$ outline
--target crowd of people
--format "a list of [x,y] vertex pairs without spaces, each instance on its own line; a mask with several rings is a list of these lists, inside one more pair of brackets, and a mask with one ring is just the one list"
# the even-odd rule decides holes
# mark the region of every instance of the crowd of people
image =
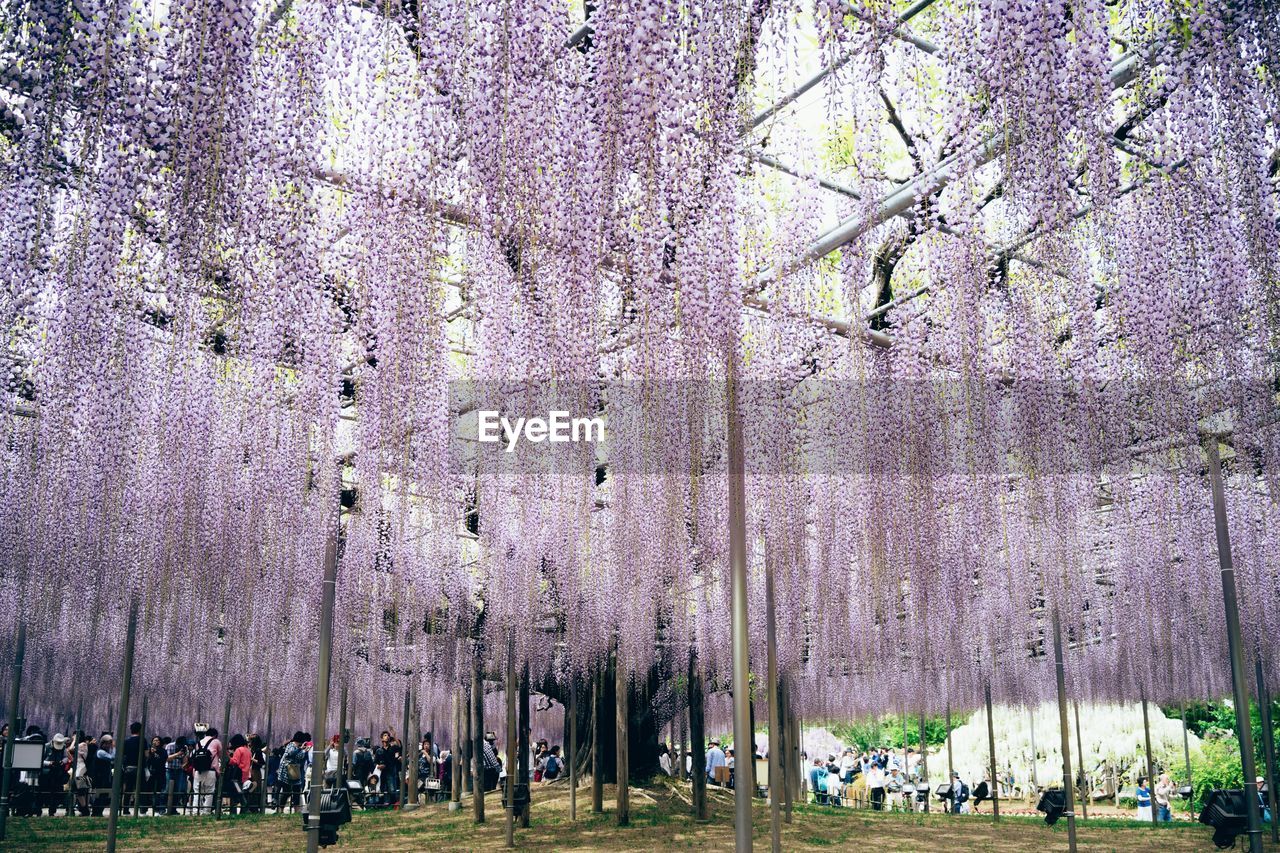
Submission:
[[[339,733],[317,746],[310,732],[296,730],[288,740],[271,746],[259,733],[235,734],[224,740],[217,728],[197,723],[189,734],[144,736],[141,722],[133,722],[120,749],[122,809],[142,814],[169,815],[218,812],[226,814],[299,810],[311,785],[316,762],[322,762],[324,786],[344,785],[356,803],[366,808],[399,806],[414,762],[418,796],[431,800],[449,798],[453,787],[454,756],[428,732],[406,758],[405,744],[390,730],[382,731],[376,742],[364,736],[347,745]],[[84,731],[50,736],[33,724],[18,741],[39,744],[43,750],[40,769],[13,770],[13,812],[20,815],[59,814],[101,816],[110,805],[117,760],[115,737],[108,731],[95,736]],[[541,738],[530,748],[528,781],[550,783],[566,773],[560,746]],[[508,762],[497,746],[496,733],[487,732],[483,742],[484,788],[490,792],[505,782]],[[0,750],[9,737],[8,725],[0,726]]]

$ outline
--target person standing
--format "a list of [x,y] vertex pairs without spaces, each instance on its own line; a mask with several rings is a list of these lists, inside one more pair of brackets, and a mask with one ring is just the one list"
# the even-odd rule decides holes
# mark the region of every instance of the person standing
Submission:
[[496,790],[503,764],[497,753],[496,744],[496,732],[485,732],[482,757],[484,766],[484,787],[486,791]]
[[164,741],[160,736],[153,736],[143,758],[145,780],[143,789],[149,794],[147,801],[153,814],[160,815],[164,810],[164,793],[166,785],[166,773],[167,758]]
[[970,791],[967,785],[962,779],[958,771],[953,771],[951,775],[952,779],[950,792],[951,810],[953,814],[967,813],[968,810],[967,803],[970,795]]
[[103,733],[99,739],[89,773],[94,793],[92,800],[92,815],[100,818],[109,802],[112,785],[115,754],[114,737],[109,733]]
[[131,723],[129,729],[130,733],[123,745],[123,766],[125,775],[123,787],[122,806],[126,812],[130,809],[133,798],[137,796],[137,769],[142,760],[143,747],[141,734],[143,725],[136,721]]
[[873,761],[869,769],[866,782],[872,809],[876,811],[882,811],[885,797],[885,786],[886,782],[884,770],[877,761]]
[[1137,809],[1137,819],[1149,822],[1152,820],[1152,801],[1151,794],[1145,775],[1138,778],[1135,794]]
[[1162,772],[1154,790],[1154,796],[1156,808],[1156,819],[1163,822],[1171,822],[1171,798],[1174,792],[1174,786],[1168,774]]
[[190,756],[190,761],[193,771],[193,788],[196,801],[197,813],[205,812],[212,813],[214,806],[214,799],[217,788],[218,769],[222,751],[222,744],[218,737],[217,728],[209,728],[199,736],[195,747]]
[[179,736],[165,747],[166,758],[165,774],[167,784],[172,786],[172,793],[168,803],[167,815],[178,815],[180,807],[185,808],[188,784],[188,775],[186,767],[189,753],[187,740],[185,736]]
[[716,783],[715,773],[717,768],[727,766],[727,758],[725,753],[722,749],[718,740],[714,739],[710,741],[710,749],[706,752],[705,772],[708,782]]
[[46,746],[42,760],[43,770],[40,777],[40,787],[44,801],[43,805],[47,807],[49,816],[54,816],[57,808],[65,803],[64,791],[69,780],[67,749],[68,739],[62,734],[58,732]]
[[380,781],[380,792],[386,795],[388,805],[398,802],[400,790],[399,782],[401,763],[401,748],[398,740],[388,731],[382,731],[380,739],[380,745],[375,751],[376,767],[379,773]]
[[290,741],[285,744],[278,770],[278,780],[281,793],[288,796],[289,805],[296,809],[299,802],[299,795],[303,788],[304,783],[307,754],[303,746],[307,739],[305,732],[296,731]]

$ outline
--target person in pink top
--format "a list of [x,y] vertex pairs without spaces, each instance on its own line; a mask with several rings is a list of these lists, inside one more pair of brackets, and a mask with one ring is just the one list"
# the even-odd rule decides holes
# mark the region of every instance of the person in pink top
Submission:
[[232,813],[235,813],[237,804],[243,808],[244,798],[243,794],[244,786],[251,778],[252,761],[252,754],[246,738],[241,734],[236,734],[231,737],[229,744],[231,755],[227,770],[227,776],[224,780],[224,795],[230,798]]

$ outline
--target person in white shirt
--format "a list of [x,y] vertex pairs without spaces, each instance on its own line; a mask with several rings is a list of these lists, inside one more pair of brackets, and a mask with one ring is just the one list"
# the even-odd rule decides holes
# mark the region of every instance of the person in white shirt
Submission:
[[848,784],[853,781],[854,771],[858,764],[857,760],[854,755],[852,749],[846,748],[839,761],[840,775],[843,783]]
[[669,776],[673,775],[673,768],[671,754],[669,748],[664,744],[660,744],[659,764],[662,771],[665,775]]
[[872,808],[877,811],[882,810],[885,797],[885,786],[886,782],[884,772],[877,763],[872,762],[867,772],[866,781]]

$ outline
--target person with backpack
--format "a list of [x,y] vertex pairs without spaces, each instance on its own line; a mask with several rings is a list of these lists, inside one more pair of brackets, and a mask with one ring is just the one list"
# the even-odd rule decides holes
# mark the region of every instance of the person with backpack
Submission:
[[217,789],[218,770],[223,747],[216,728],[207,728],[198,738],[195,748],[191,751],[189,761],[193,771],[194,789],[198,814],[204,811],[212,813],[214,806],[214,799]]
[[308,756],[304,746],[308,739],[306,733],[297,730],[290,741],[285,744],[277,773],[281,791],[288,796],[289,805],[296,810],[299,804],[299,796],[304,786],[306,775],[305,770]]
[[967,803],[970,797],[970,790],[968,786],[961,778],[958,772],[953,771],[951,775],[952,779],[951,792],[950,790],[951,810],[953,814],[967,813],[968,809]]
[[563,762],[560,755],[561,749],[559,744],[551,747],[545,758],[542,774],[542,782],[547,783],[554,781],[560,777],[563,767]]

